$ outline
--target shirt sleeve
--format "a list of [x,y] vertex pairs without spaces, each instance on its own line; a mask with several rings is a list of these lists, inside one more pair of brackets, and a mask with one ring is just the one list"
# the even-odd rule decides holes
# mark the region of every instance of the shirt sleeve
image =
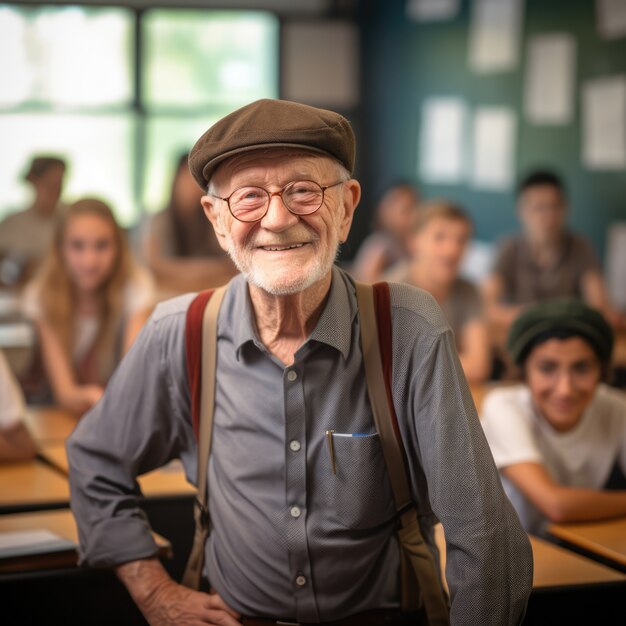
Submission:
[[514,265],[515,249],[515,238],[508,238],[501,241],[497,248],[494,262],[492,268],[492,272],[501,276],[506,281],[510,280]]
[[[428,504],[443,526],[447,548],[446,576],[451,596],[451,622],[454,626],[518,624],[522,621],[532,586],[532,549],[518,517],[505,494],[477,415],[456,351],[452,334],[449,329],[429,331],[417,316],[410,325],[416,329],[410,355],[401,356],[408,338],[394,322],[394,367],[398,376],[408,375],[405,400],[410,420],[400,420],[413,480],[414,495],[421,515],[427,514]],[[401,401],[400,393],[394,389],[394,401]],[[403,373],[405,358],[409,365]]]
[[576,260],[581,276],[587,272],[592,271],[600,271],[600,267],[595,249],[587,239],[580,235],[573,235],[574,241],[574,249],[575,251],[573,256]]
[[497,389],[488,394],[483,401],[482,412],[482,425],[497,467],[502,468],[512,465],[525,462],[542,462],[542,456],[533,433],[526,413],[529,409],[523,406],[519,398],[519,388],[512,389]]
[[184,314],[160,315],[158,308],[143,329],[111,379],[103,397],[81,421],[68,440],[67,448],[70,468],[71,507],[77,522],[80,542],[80,562],[95,567],[110,567],[138,559],[155,556],[157,552],[147,521],[138,504],[140,493],[136,476],[157,468],[178,457],[182,458],[189,475],[194,475],[196,447],[189,414],[189,392],[184,367]]

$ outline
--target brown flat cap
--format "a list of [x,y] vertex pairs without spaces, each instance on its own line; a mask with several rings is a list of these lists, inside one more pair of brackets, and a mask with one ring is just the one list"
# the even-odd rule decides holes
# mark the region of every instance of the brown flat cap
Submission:
[[349,121],[337,113],[294,102],[272,99],[262,99],[242,107],[218,121],[203,134],[191,150],[189,158],[190,171],[199,185],[205,190],[213,173],[221,162],[233,156],[254,150],[276,147],[286,147],[310,150],[333,158],[342,163],[352,174],[355,157],[355,137]]

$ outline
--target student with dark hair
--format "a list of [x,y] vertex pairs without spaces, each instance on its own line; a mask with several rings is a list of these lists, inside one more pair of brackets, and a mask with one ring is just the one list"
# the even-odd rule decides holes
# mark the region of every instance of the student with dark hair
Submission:
[[231,261],[221,248],[213,231],[207,223],[200,201],[203,194],[190,174],[188,166],[188,153],[184,153],[178,158],[168,203],[165,209],[151,217],[142,239],[142,254],[148,266],[153,273],[158,284],[168,288],[175,284],[177,291],[193,290],[221,284],[225,282],[235,274],[235,269]]
[[626,515],[626,395],[605,384],[610,372],[613,333],[611,327],[600,313],[577,300],[565,299],[537,305],[527,310],[515,321],[508,338],[508,349],[514,362],[521,368],[523,383],[493,390],[485,398],[482,409],[482,423],[505,489],[527,532],[543,534],[548,522],[589,521]]
[[556,298],[571,297],[578,298],[601,311],[614,326],[621,326],[624,322],[623,317],[613,309],[610,303],[595,252],[589,242],[581,235],[570,231],[566,225],[568,203],[564,184],[556,173],[546,170],[535,170],[525,177],[518,187],[517,212],[522,228],[522,232],[503,241],[497,254],[493,271],[483,284],[483,292],[490,321],[503,337],[513,321],[526,306]]
[[374,282],[395,265],[409,259],[408,240],[416,221],[420,199],[419,193],[413,184],[403,181],[398,181],[389,186],[383,194],[376,208],[373,226],[373,232],[362,242],[351,268],[351,272],[356,279],[368,282]]
[[35,270],[38,264],[48,251],[59,215],[59,205],[66,168],[65,160],[55,156],[41,155],[33,159],[24,178],[32,186],[34,193],[33,201],[27,209],[13,213],[0,222],[0,259],[2,263],[2,271],[0,281],[10,285],[23,284]]

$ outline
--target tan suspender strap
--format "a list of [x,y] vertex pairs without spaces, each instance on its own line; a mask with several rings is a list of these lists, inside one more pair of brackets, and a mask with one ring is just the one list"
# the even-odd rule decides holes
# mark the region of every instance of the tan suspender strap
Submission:
[[[438,567],[431,551],[422,536],[409,485],[407,468],[404,462],[403,452],[394,431],[385,385],[385,375],[383,370],[375,308],[373,286],[357,282],[356,289],[360,320],[360,332],[367,386],[375,424],[378,432],[397,510],[400,514],[401,527],[397,533],[401,550],[400,554],[402,603],[405,610],[415,610],[423,605],[426,613],[429,626],[449,626],[448,602],[437,572]],[[391,350],[391,340],[389,336],[387,349]]]
[[356,290],[360,321],[362,350],[369,398],[376,427],[381,441],[386,466],[390,479],[397,511],[402,511],[411,504],[412,500],[399,442],[394,433],[389,411],[384,383],[384,376],[379,346],[378,331],[375,314],[374,297],[373,288],[369,285],[361,283],[356,283]]
[[193,544],[181,584],[199,590],[204,561],[205,544],[210,530],[210,523],[207,506],[208,498],[207,486],[208,466],[213,428],[217,355],[217,322],[220,308],[227,286],[223,286],[215,290],[207,304],[203,317],[201,375],[201,394],[198,451],[198,493],[195,504],[194,512],[195,528]]

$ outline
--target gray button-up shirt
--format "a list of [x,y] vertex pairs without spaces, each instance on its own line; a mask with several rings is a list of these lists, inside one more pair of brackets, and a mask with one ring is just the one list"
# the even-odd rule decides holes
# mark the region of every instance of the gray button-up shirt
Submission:
[[[394,532],[394,502],[368,400],[359,337],[359,321],[353,284],[346,274],[334,268],[330,293],[316,328],[295,355],[295,364],[287,367],[269,353],[258,339],[246,282],[241,275],[232,281],[218,319],[218,365],[213,446],[209,466],[209,507],[214,528],[206,547],[206,572],[211,584],[230,606],[244,614],[293,618],[308,622],[333,620],[368,609],[399,606],[399,555]],[[456,354],[454,338],[431,295],[408,286],[392,284],[393,362],[393,397],[409,461],[415,499],[425,534],[436,556],[431,529],[437,518],[443,523],[447,541],[447,579],[452,593],[452,624],[502,625],[519,623],[532,584],[532,557],[528,540],[504,494]],[[185,367],[185,318],[192,294],[159,305],[107,387],[104,397],[82,420],[68,442],[73,510],[79,526],[82,562],[104,567],[155,555],[156,550],[145,521],[138,508],[136,476],[180,456],[190,480],[196,483],[196,444],[191,425],[189,389]],[[334,474],[325,432],[332,429],[336,469]]]

